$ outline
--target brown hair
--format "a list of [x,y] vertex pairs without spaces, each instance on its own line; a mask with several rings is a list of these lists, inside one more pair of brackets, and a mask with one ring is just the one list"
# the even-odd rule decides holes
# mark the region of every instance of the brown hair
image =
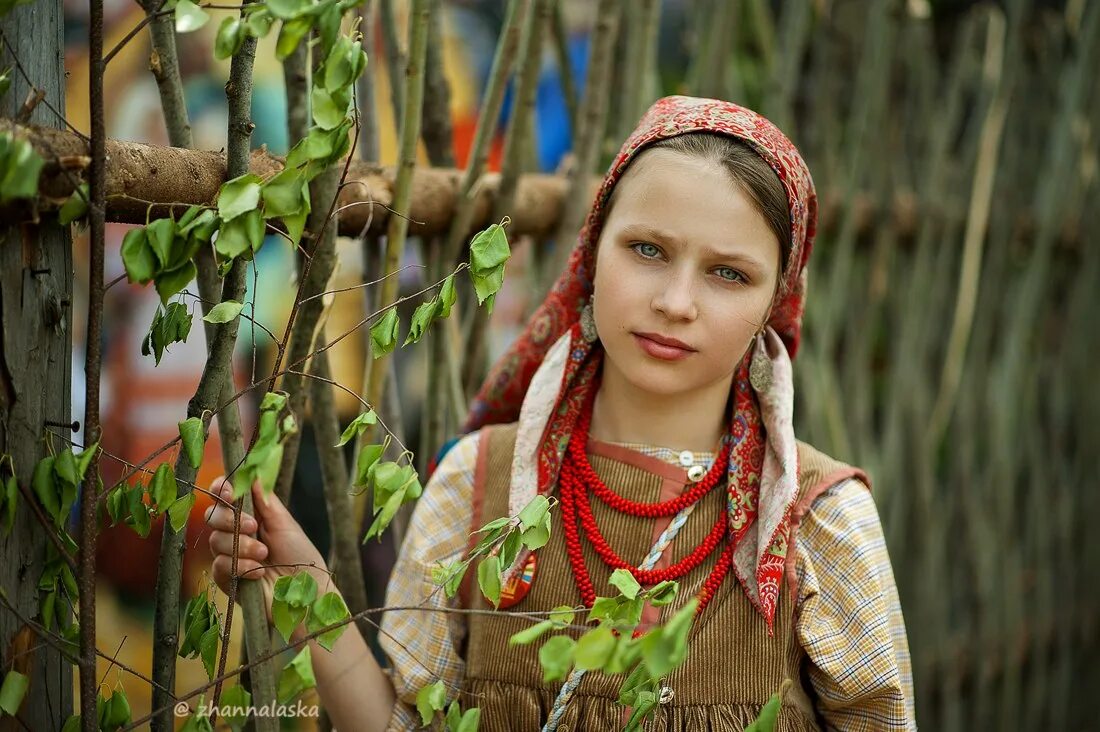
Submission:
[[[788,202],[784,187],[773,169],[746,143],[730,136],[709,132],[690,132],[659,140],[649,145],[638,157],[652,149],[664,149],[718,163],[728,172],[732,180],[753,202],[775,235],[780,247],[780,266],[777,280],[782,283],[791,248],[790,218]],[[605,210],[605,220],[614,204],[618,186],[615,186]]]

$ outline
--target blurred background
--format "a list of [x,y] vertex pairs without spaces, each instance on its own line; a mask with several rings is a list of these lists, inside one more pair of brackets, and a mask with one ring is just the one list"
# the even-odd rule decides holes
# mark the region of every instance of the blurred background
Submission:
[[[1090,523],[1100,512],[1100,492],[1091,458],[1100,446],[1100,390],[1095,386],[1100,245],[1097,234],[1100,91],[1097,7],[1092,0],[1018,2],[810,0],[665,0],[657,4],[656,74],[643,75],[643,90],[628,97],[617,74],[629,73],[652,3],[623,3],[597,167],[602,171],[651,99],[671,92],[723,97],[760,110],[786,131],[808,160],[822,203],[802,350],[796,362],[798,435],[827,452],[870,470],[909,629],[920,725],[926,729],[1098,729],[1089,692],[1100,690],[1097,635],[1100,534]],[[158,367],[139,348],[159,301],[154,291],[122,282],[107,292],[104,340],[103,448],[135,464],[175,436],[207,356],[201,327],[169,350]],[[528,170],[552,173],[569,168],[577,101],[583,97],[597,2],[562,0],[543,49]],[[147,672],[160,527],[144,540],[122,525],[104,529],[99,544],[98,645]],[[502,0],[443,1],[441,40],[456,166],[465,165],[505,11]],[[148,37],[142,33],[112,61],[107,79],[109,137],[168,144],[156,84],[148,68]],[[178,39],[188,109],[198,149],[225,147],[227,64],[212,57],[216,22]],[[512,240],[513,255],[489,325],[488,363],[503,351],[542,297],[529,283],[568,239],[536,241]],[[294,253],[275,237],[257,254],[247,293],[260,323],[281,336],[290,310]],[[286,96],[272,33],[256,54],[253,143],[280,155],[288,149]],[[76,128],[87,133],[87,4],[65,0],[66,114]],[[292,495],[292,508],[324,554],[330,546],[317,455],[307,424]],[[407,444],[419,445],[429,348],[397,349],[394,373]],[[376,102],[380,164],[392,165],[398,155],[381,27],[377,23],[366,45]],[[87,239],[76,231],[72,414],[83,415]],[[234,368],[239,388],[271,370],[272,340],[242,323]],[[363,386],[365,339],[347,338],[329,351],[334,378],[358,394]],[[204,585],[209,563],[200,498],[189,527],[185,563],[187,595]],[[370,600],[380,605],[395,547],[391,536],[363,548]],[[362,243],[341,237],[333,289],[361,283],[364,268]],[[143,8],[129,0],[106,1],[108,49],[144,18]],[[337,296],[326,326],[334,337],[365,316],[363,297],[355,291]],[[107,282],[124,273],[117,249],[128,226],[108,223]],[[223,472],[217,432],[212,428],[199,485]],[[177,687],[189,688],[207,680],[199,660],[181,660]],[[337,389],[335,398],[341,426],[360,412],[357,400]],[[149,710],[148,688],[127,683],[135,715]],[[424,287],[420,268],[402,273],[403,294]],[[111,485],[125,466],[103,460],[104,484]],[[503,135],[497,134],[488,165],[499,170]],[[424,263],[419,246],[408,246],[406,264]],[[393,2],[402,40],[405,2]],[[243,405],[247,435],[256,409]],[[502,129],[512,111],[511,90],[502,114]]]

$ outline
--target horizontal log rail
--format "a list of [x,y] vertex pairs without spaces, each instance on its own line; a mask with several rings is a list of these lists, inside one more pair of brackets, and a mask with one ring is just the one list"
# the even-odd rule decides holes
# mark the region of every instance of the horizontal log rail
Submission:
[[[222,152],[193,150],[118,140],[107,140],[107,221],[119,223],[144,223],[148,217],[166,216],[170,208],[212,203],[225,176],[225,158]],[[0,132],[28,139],[46,162],[40,178],[40,211],[59,207],[72,192],[75,183],[83,177],[90,160],[85,142],[73,132],[20,124],[0,118]],[[339,233],[348,236],[386,231],[395,177],[394,168],[353,161],[339,199]],[[462,170],[420,166],[414,176],[409,230],[415,235],[444,235],[455,212]],[[512,236],[551,237],[561,213],[567,183],[565,176],[530,172],[520,177],[510,228]],[[927,216],[913,191],[895,191],[888,211],[900,242],[911,240],[923,216]],[[487,173],[478,194],[471,232],[487,226],[500,181],[498,173]],[[881,221],[884,211],[870,194],[857,194],[854,204],[859,236],[869,235]],[[844,202],[837,191],[821,191],[819,232],[827,236],[839,222]],[[250,170],[265,177],[283,169],[283,159],[261,148],[252,152]],[[1068,222],[1061,236],[1061,245],[1074,249],[1081,241],[1077,222]],[[1018,231],[1025,235],[1034,226],[1028,211],[1018,212]],[[966,214],[961,210],[940,212],[955,219]],[[600,179],[593,177],[590,196],[594,196]],[[0,210],[3,220],[20,213]]]

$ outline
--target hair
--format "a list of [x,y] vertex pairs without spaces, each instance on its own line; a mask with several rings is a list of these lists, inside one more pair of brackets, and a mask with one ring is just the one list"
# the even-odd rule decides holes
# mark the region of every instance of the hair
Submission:
[[[674,151],[692,157],[715,162],[725,169],[734,183],[748,196],[776,236],[780,249],[780,263],[778,282],[782,281],[791,252],[790,215],[786,192],[777,174],[749,144],[729,136],[708,132],[690,132],[659,140],[649,145],[640,153],[639,157],[649,150],[661,149]],[[609,214],[614,204],[618,188],[617,184],[606,206],[605,217]]]

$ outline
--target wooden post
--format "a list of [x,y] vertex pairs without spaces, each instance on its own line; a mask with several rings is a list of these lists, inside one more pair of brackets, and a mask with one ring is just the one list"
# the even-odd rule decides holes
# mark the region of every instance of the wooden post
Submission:
[[[48,453],[43,436],[52,431],[55,450],[66,448],[72,418],[70,409],[71,377],[73,263],[70,231],[50,215],[35,223],[0,222],[0,454],[11,454],[19,483],[28,488],[34,465]],[[30,86],[16,65],[17,59],[30,79],[46,96],[30,114],[30,122],[51,127],[64,128],[64,82],[61,3],[57,0],[17,6],[0,20],[0,68],[11,67],[12,86],[0,100],[0,116],[14,118],[27,98]],[[29,690],[18,715],[27,729],[59,729],[73,709],[73,667],[8,609],[0,609],[0,654],[5,672],[13,668],[29,676]],[[32,620],[38,615],[37,584],[43,565],[47,536],[21,495],[12,534],[0,538],[0,587],[23,617]]]

